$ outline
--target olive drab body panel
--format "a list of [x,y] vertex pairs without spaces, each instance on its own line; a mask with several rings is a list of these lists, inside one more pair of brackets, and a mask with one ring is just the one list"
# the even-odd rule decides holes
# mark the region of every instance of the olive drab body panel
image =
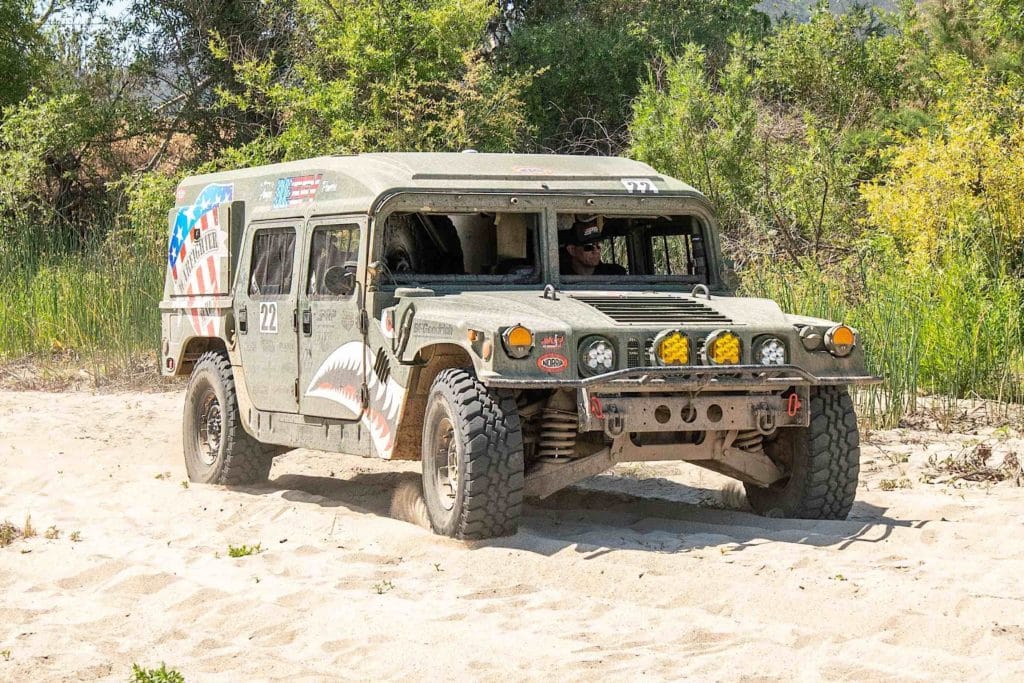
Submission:
[[[522,495],[545,495],[623,460],[683,459],[742,480],[765,510],[809,516],[845,514],[857,468],[844,466],[827,509],[809,497],[801,472],[779,443],[822,468],[834,457],[857,463],[855,429],[831,450],[815,451],[817,442],[779,436],[849,428],[844,386],[873,383],[855,330],[836,322],[787,314],[770,300],[732,296],[725,283],[715,215],[704,196],[686,184],[629,159],[536,155],[391,153],[318,158],[187,178],[180,184],[169,220],[168,263],[162,309],[161,369],[164,374],[189,374],[204,353],[230,360],[230,394],[238,423],[255,442],[279,450],[294,447],[423,460],[434,529],[465,538],[513,531]],[[510,445],[480,450],[463,440],[480,439],[478,414],[492,415]],[[464,476],[466,467],[485,468],[502,484],[481,488]],[[219,408],[209,404],[190,422],[215,430]],[[506,511],[477,525],[474,509]]]

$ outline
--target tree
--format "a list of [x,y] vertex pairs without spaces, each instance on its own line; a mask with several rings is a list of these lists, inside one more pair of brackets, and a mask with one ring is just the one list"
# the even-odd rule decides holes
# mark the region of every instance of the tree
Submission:
[[29,0],[0,0],[0,84],[0,109],[20,101],[26,97],[40,58],[42,40],[33,10],[33,3]]

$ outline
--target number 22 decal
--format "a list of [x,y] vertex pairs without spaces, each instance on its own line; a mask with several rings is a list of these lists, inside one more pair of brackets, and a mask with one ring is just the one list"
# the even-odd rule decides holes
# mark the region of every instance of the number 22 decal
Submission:
[[261,333],[278,333],[277,302],[261,302],[259,305],[259,313],[260,321],[259,328]]
[[622,178],[621,182],[624,186],[627,192],[631,194],[636,193],[645,194],[649,193],[656,194],[659,192],[653,181],[642,178]]

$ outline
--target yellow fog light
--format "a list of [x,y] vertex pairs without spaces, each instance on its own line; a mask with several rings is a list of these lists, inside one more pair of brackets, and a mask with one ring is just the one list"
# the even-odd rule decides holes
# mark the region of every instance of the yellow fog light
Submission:
[[502,335],[502,339],[506,352],[510,357],[518,359],[525,358],[531,352],[533,345],[533,333],[528,329],[520,325],[517,325],[506,329]]
[[663,365],[685,365],[689,363],[689,357],[690,351],[688,338],[680,332],[676,331],[671,331],[661,336],[655,343],[655,352],[658,362]]
[[740,363],[741,347],[740,339],[733,333],[727,330],[722,330],[712,333],[706,340],[704,353],[705,361],[717,365],[735,365]]
[[849,355],[852,351],[856,344],[856,332],[851,328],[845,325],[840,324],[833,327],[828,330],[825,335],[824,340],[826,348],[834,355],[838,357],[844,357]]

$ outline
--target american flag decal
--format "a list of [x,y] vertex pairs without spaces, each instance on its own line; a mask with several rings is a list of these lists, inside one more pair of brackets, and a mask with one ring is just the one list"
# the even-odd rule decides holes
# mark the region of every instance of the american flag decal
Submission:
[[282,178],[278,179],[275,187],[273,208],[281,208],[310,202],[314,200],[321,184],[322,174],[317,174]]
[[[204,188],[192,204],[179,209],[171,234],[168,252],[168,261],[175,294],[188,296],[191,303],[200,304],[194,298],[205,297],[218,293],[223,259],[227,257],[227,236],[220,228],[218,212],[220,206],[232,200],[233,185],[211,184]],[[198,305],[187,309],[194,331],[199,335],[215,336],[219,334],[220,315],[216,310]]]

